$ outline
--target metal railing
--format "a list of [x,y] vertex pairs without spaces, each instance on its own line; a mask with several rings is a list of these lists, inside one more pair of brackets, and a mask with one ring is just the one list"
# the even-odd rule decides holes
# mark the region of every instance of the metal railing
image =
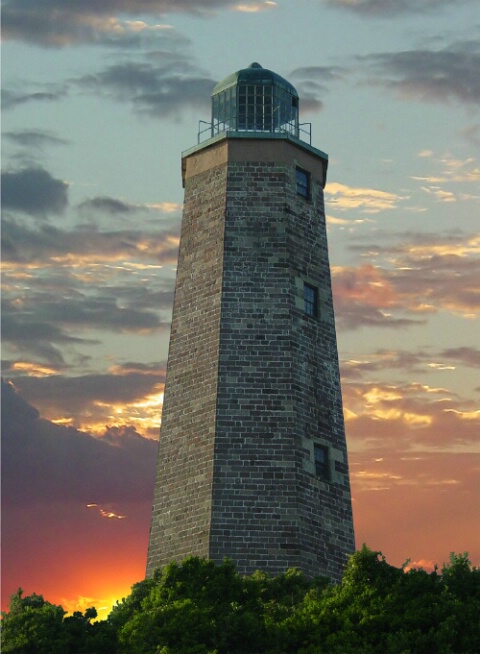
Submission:
[[285,123],[279,126],[274,126],[270,129],[233,126],[226,122],[218,121],[213,121],[209,122],[200,120],[198,129],[197,142],[199,144],[219,134],[224,132],[268,134],[290,134],[297,138],[306,142],[311,146],[311,123],[304,123],[296,124],[292,122]]

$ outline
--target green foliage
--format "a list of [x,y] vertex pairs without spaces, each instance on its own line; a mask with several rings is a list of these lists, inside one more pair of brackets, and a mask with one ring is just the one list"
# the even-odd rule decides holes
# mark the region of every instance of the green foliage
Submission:
[[115,633],[106,622],[90,623],[98,615],[94,608],[87,609],[84,614],[76,612],[71,617],[65,617],[66,613],[61,606],[54,605],[48,602],[40,595],[33,594],[22,598],[23,592],[20,588],[17,593],[10,598],[9,612],[2,613],[2,652],[13,654],[115,654]]
[[150,591],[155,585],[160,571],[156,571],[153,579],[146,579],[133,585],[131,594],[127,597],[116,603],[111,612],[108,618],[108,622],[114,628],[115,632],[141,609],[142,601],[149,595]]
[[34,594],[23,598],[23,592],[20,588],[17,593],[11,597],[9,605],[10,612],[2,614],[2,652],[14,654],[63,654],[65,643],[64,635],[62,629],[65,612],[61,606],[57,606],[46,602],[42,596]]
[[91,623],[96,617],[95,608],[66,617],[63,609],[34,594],[24,598],[21,590],[10,599],[10,612],[3,614],[3,652],[19,654],[321,654],[473,654],[480,651],[480,571],[472,566],[467,554],[452,554],[448,564],[430,573],[420,569],[397,568],[389,565],[381,554],[364,547],[348,560],[341,584],[334,585],[327,579],[310,580],[294,569],[273,577],[259,571],[248,577],[241,577],[228,559],[220,565],[195,557],[188,558],[181,564],[173,563],[155,572],[154,577],[135,584],[130,595],[114,606],[108,620]]
[[255,650],[264,626],[257,612],[261,607],[257,594],[248,591],[252,586],[251,582],[239,577],[231,560],[217,566],[211,561],[192,557],[185,560],[183,564],[171,563],[155,575],[155,582],[148,595],[141,601],[141,609],[119,629],[119,652],[135,654],[164,651],[169,654],[206,654],[215,650],[247,653]]

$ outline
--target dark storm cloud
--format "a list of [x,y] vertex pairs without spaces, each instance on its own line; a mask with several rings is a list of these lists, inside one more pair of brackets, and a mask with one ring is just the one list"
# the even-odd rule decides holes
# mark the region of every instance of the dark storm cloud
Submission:
[[76,81],[80,86],[88,90],[109,95],[120,101],[129,101],[139,111],[159,118],[175,115],[181,107],[203,108],[207,110],[210,105],[210,96],[216,82],[190,63],[183,55],[173,56],[168,53],[155,53],[146,61],[128,61],[118,64],[114,64],[99,73],[85,77]]
[[[11,0],[2,6],[2,30],[4,39],[26,41],[40,46],[61,47],[86,43],[101,45],[129,47],[137,46],[149,32],[148,27],[142,30],[139,24],[132,25],[125,17],[134,19],[139,16],[151,18],[157,20],[170,12],[177,12],[207,15],[213,10],[231,6],[233,0],[109,0],[100,2],[91,0]],[[113,17],[120,16],[124,17],[122,21]]]
[[444,101],[457,100],[467,104],[478,104],[480,100],[480,42],[466,41],[455,43],[441,50],[436,51],[424,49],[411,50],[402,52],[374,54],[361,58],[376,75],[371,84],[378,84],[394,90],[402,97],[413,98],[423,101]]
[[363,15],[370,17],[390,17],[394,15],[408,13],[424,13],[434,11],[446,7],[451,7],[471,2],[473,6],[474,0],[324,0],[326,4],[331,6],[345,9]]
[[39,168],[26,168],[22,170],[3,172],[1,176],[1,199],[3,208],[21,212],[36,216],[45,216],[49,214],[62,214],[68,206],[68,183],[55,178],[47,171]]
[[45,147],[50,146],[54,146],[67,145],[69,142],[56,136],[50,132],[42,130],[28,130],[15,131],[11,131],[3,133],[3,137],[14,144],[24,148],[41,150]]
[[87,433],[56,425],[40,418],[37,411],[19,395],[11,384],[2,381],[2,501],[5,505],[46,504],[74,501],[87,504],[93,501],[101,503],[117,503],[147,500],[151,499],[154,481],[157,444],[140,436],[132,427],[107,429],[104,438],[94,438]]

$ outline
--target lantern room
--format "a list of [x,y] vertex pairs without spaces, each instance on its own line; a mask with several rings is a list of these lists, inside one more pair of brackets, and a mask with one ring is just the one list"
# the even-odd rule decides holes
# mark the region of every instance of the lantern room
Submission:
[[211,136],[227,131],[250,132],[286,133],[299,138],[299,99],[297,91],[290,83],[279,75],[263,67],[258,63],[252,63],[249,67],[235,72],[216,85],[212,95],[212,115]]

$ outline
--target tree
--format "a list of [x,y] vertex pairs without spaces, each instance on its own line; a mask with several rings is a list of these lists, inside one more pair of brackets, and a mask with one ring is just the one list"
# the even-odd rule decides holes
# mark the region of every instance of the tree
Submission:
[[41,595],[24,596],[21,589],[10,599],[10,612],[3,614],[3,652],[18,654],[475,654],[480,651],[480,571],[472,566],[466,553],[451,556],[448,564],[432,572],[416,569],[397,568],[388,564],[382,554],[364,547],[349,558],[341,583],[335,585],[325,578],[310,580],[295,569],[274,577],[259,571],[248,577],[241,577],[228,559],[220,565],[192,556],[180,564],[172,563],[154,573],[154,577],[135,584],[130,595],[116,604],[107,620],[95,622],[96,612],[94,608],[66,617],[63,608],[46,602]]
[[91,624],[97,616],[96,608],[88,608],[84,614],[76,611],[71,617],[65,617],[66,613],[62,607],[49,603],[40,595],[33,594],[22,598],[23,592],[21,588],[10,599],[9,612],[2,613],[2,652],[13,654],[114,654],[116,646],[115,631],[106,621]]
[[263,632],[263,623],[259,617],[257,596],[248,592],[248,585],[238,574],[232,561],[224,561],[221,565],[196,557],[189,557],[181,564],[171,563],[162,570],[156,572],[148,593],[140,602],[140,610],[135,611],[119,631],[120,652],[147,654],[163,651],[173,654],[206,654],[212,651],[255,652]]
[[11,598],[9,604],[9,612],[2,613],[2,652],[13,654],[64,654],[66,642],[63,629],[63,620],[65,613],[62,607],[46,602],[42,596],[34,594],[23,598],[23,590],[19,589]]

